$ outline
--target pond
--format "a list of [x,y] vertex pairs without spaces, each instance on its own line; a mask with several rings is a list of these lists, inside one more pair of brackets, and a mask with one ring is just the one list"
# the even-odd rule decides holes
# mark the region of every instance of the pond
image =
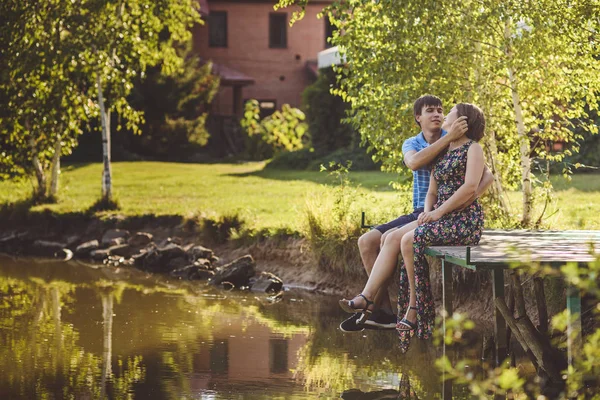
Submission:
[[[92,267],[75,262],[54,262],[49,260],[15,259],[0,255],[0,398],[23,399],[55,398],[214,399],[274,399],[399,398],[389,389],[402,390],[413,398],[425,399],[439,397],[441,389],[440,378],[433,365],[440,352],[427,342],[414,339],[408,354],[402,355],[398,350],[395,331],[365,331],[357,333],[344,333],[338,329],[339,322],[348,316],[337,307],[337,296],[320,295],[300,290],[288,290],[278,299],[247,292],[223,292],[201,283],[181,282],[143,273],[130,268]],[[387,389],[392,397],[382,397]]]

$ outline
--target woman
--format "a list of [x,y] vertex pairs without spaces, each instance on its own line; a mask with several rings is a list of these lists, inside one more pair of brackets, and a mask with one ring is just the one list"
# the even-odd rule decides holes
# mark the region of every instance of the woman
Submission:
[[[427,339],[431,335],[435,314],[429,279],[429,267],[425,258],[424,249],[430,245],[473,245],[479,242],[483,228],[483,214],[481,206],[474,197],[484,169],[483,150],[477,142],[483,137],[485,126],[485,119],[481,110],[472,104],[460,103],[455,106],[446,117],[446,125],[450,125],[458,118],[463,116],[467,118],[468,129],[466,135],[451,143],[446,153],[441,155],[434,164],[424,211],[415,222],[390,233],[385,239],[384,246],[399,243],[403,259],[398,300],[398,315],[403,317],[397,325],[403,351],[407,350],[409,338],[416,332],[419,338]],[[382,283],[375,277],[368,281],[363,292],[350,301],[343,300],[339,303],[348,313],[362,309],[365,320],[373,310],[373,303],[370,299],[375,297]],[[379,264],[389,267],[390,263],[395,263],[393,252],[382,250],[373,269],[375,271]]]

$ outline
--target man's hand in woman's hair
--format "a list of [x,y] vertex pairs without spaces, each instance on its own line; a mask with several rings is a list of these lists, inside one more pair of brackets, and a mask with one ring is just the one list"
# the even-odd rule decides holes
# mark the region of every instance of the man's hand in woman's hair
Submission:
[[455,120],[449,130],[448,135],[451,141],[457,140],[463,136],[467,132],[468,128],[467,117],[465,116],[461,116]]
[[421,225],[427,223],[436,221],[440,219],[442,215],[441,216],[437,210],[432,210],[434,211],[425,212],[421,213],[418,218],[418,225]]

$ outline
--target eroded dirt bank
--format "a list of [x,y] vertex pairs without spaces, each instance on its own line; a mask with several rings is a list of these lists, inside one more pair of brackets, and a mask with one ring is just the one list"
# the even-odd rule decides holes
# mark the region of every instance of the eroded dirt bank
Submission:
[[[71,247],[102,236],[108,229],[123,229],[133,232],[146,232],[152,234],[157,243],[170,238],[183,244],[198,244],[212,249],[219,258],[216,266],[223,265],[248,253],[255,259],[257,271],[270,272],[280,277],[286,286],[303,288],[307,290],[336,294],[343,296],[353,296],[360,292],[366,281],[366,274],[356,273],[360,266],[352,266],[353,273],[330,272],[318,267],[306,238],[280,236],[257,240],[248,240],[218,241],[196,221],[187,220],[179,216],[155,216],[127,217],[114,216],[103,219],[85,215],[66,215],[58,217],[49,213],[42,213],[17,220],[7,221],[0,226],[0,240],[11,235],[20,234],[29,241],[40,240],[69,243]],[[466,312],[487,330],[492,327],[493,307],[490,280],[487,273],[475,272],[459,269],[454,274],[455,310]],[[431,260],[431,276],[432,288],[437,306],[441,307],[441,274],[439,262]],[[536,308],[530,303],[529,314],[533,321],[537,320]],[[389,291],[392,295],[397,292],[393,282]],[[552,293],[554,297],[560,297],[561,293]],[[551,303],[549,311],[554,311]],[[20,256],[29,256],[25,252]]]

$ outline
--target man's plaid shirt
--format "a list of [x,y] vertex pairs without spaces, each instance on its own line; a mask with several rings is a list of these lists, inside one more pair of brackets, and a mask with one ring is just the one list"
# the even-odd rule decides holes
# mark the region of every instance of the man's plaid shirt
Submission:
[[[413,172],[413,209],[423,208],[429,185],[431,168],[427,167],[414,171]],[[429,146],[429,144],[424,137],[423,132],[420,132],[419,134],[404,141],[402,148],[404,156],[408,152],[412,150],[419,152]],[[444,130],[442,130],[442,137],[448,133]]]

